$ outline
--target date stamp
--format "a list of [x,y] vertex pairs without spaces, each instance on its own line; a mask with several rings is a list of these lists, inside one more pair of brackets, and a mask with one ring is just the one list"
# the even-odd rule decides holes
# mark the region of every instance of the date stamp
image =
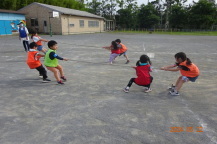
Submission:
[[203,132],[203,127],[199,126],[201,127],[170,127],[170,132]]

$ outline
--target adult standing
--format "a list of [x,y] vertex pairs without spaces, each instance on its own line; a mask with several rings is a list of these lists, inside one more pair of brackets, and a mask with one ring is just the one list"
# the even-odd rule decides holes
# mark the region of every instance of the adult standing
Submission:
[[19,38],[22,42],[25,50],[26,52],[29,51],[29,38],[28,34],[29,34],[28,30],[24,25],[22,21],[19,25],[19,30],[18,28],[19,34]]

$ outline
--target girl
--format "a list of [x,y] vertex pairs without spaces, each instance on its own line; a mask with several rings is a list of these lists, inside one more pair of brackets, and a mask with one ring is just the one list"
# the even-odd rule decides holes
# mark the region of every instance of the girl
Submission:
[[114,60],[118,55],[119,57],[120,51],[120,49],[118,47],[116,42],[114,40],[113,42],[112,40],[111,45],[110,47],[102,47],[109,50],[111,50],[110,58],[109,59],[109,63],[112,64]]
[[124,88],[124,92],[128,93],[129,92],[129,88],[130,88],[133,82],[140,86],[142,86],[146,87],[145,92],[149,92],[153,90],[150,87],[150,86],[152,82],[153,78],[150,74],[151,71],[152,73],[151,63],[150,59],[147,55],[143,55],[141,56],[139,61],[137,61],[136,66],[137,67],[131,67],[134,68],[136,70],[137,78],[131,78],[131,79],[128,84],[126,88]]
[[38,36],[37,32],[32,32],[32,34],[31,39],[38,45],[37,50],[39,51],[43,51],[41,52],[46,53],[47,50],[44,48],[43,49],[42,42],[42,41],[47,42],[49,41],[45,39],[42,39],[42,38]]
[[[170,94],[173,95],[179,95],[179,91],[184,83],[189,81],[194,82],[195,82],[198,77],[200,72],[199,71],[198,67],[194,64],[193,64],[189,58],[187,58],[186,54],[182,52],[180,52],[174,55],[175,58],[177,63],[174,65],[163,67],[162,66],[161,70],[170,71],[180,71],[181,75],[178,79],[174,87],[173,84],[170,89],[171,89]],[[174,68],[175,67],[177,68]]]

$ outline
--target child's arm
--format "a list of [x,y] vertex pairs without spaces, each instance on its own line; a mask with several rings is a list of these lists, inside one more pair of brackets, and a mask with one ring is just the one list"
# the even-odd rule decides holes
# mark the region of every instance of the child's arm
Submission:
[[150,67],[150,72],[154,71],[153,70],[153,67],[151,65]]
[[68,59],[64,58],[61,57],[56,54],[57,53],[51,52],[49,56],[52,61],[55,57],[56,58],[60,60],[68,61]]
[[169,69],[176,67],[176,65],[168,65],[170,66],[161,67],[160,70],[164,70]]
[[169,71],[175,71],[173,72],[178,71],[181,69],[180,67],[174,68],[175,67],[178,65],[171,65],[169,66],[159,68],[162,70]]
[[174,71],[175,72],[180,70],[180,68],[176,67],[178,68],[171,69],[173,68],[163,69],[166,71]]
[[49,42],[49,40],[44,39],[40,39],[40,41]]
[[107,47],[101,47],[108,50],[111,50],[111,47],[109,46],[105,46]]
[[46,56],[42,54],[37,54],[37,56],[42,57]]

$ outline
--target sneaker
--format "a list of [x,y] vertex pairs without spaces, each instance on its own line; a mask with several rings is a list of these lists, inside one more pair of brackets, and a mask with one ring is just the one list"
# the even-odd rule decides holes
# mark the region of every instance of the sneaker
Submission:
[[39,75],[39,78],[43,78],[43,75]]
[[175,89],[175,85],[172,84],[169,88],[168,86],[168,90],[174,90]]
[[129,89],[125,88],[122,90],[126,93],[130,92],[129,91]]
[[59,84],[62,85],[64,84],[61,80],[56,82]]
[[42,82],[45,83],[52,81],[51,80],[46,78],[45,80],[44,78]]
[[127,62],[124,64],[128,64],[130,61],[128,59]]
[[174,96],[178,96],[179,94],[179,93],[174,91],[170,91],[169,93]]
[[153,90],[151,88],[147,88],[145,91],[145,93],[151,92]]
[[65,76],[60,77],[62,80],[67,81],[67,80]]

